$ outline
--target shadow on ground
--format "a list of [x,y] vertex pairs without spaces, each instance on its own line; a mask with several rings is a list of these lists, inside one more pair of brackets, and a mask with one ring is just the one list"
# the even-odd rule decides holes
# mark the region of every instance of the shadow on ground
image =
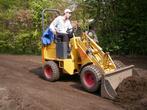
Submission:
[[[69,83],[70,86],[78,90],[88,92],[86,91],[85,91],[80,81],[80,77],[79,74],[70,75],[66,74],[61,74],[60,79],[56,82],[63,82],[67,83],[65,82]],[[39,68],[35,68],[31,70],[30,71],[30,72],[36,75],[43,80],[44,80],[43,75],[42,77],[43,72],[42,67],[37,67]],[[92,93],[95,95],[99,95],[99,92],[94,92],[96,93]]]

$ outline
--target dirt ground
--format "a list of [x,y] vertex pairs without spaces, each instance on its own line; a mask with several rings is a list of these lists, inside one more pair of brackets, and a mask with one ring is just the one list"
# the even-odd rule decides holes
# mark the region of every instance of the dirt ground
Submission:
[[92,94],[84,91],[81,85],[79,80],[79,76],[64,76],[58,81],[52,83],[44,80],[38,76],[42,73],[41,66],[41,56],[27,56],[23,55],[19,56],[13,55],[0,55],[0,110],[121,110],[125,109],[132,110],[147,110],[147,57],[114,57],[120,60],[127,65],[131,64],[135,64],[135,70],[139,73],[132,78],[128,78],[127,81],[123,81],[121,85],[117,90],[119,96],[114,101],[101,98],[98,93]]

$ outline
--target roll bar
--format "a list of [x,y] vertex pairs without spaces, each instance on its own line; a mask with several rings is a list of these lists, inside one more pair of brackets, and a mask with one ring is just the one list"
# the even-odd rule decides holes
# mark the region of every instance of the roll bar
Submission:
[[48,12],[52,12],[56,14],[56,15],[60,15],[60,11],[56,9],[49,9],[47,8],[43,10],[41,14],[42,14],[42,32],[46,31],[45,30],[44,27],[45,29],[44,24],[44,13],[48,11]]

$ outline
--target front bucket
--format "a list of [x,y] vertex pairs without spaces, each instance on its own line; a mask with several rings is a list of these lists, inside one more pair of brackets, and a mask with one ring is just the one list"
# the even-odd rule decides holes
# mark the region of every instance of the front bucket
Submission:
[[132,76],[132,70],[134,66],[135,65],[132,65],[122,68],[119,69],[114,72],[108,74],[103,77],[101,87],[101,96],[105,98],[112,99],[112,100],[117,96],[116,89],[123,80],[130,76]]

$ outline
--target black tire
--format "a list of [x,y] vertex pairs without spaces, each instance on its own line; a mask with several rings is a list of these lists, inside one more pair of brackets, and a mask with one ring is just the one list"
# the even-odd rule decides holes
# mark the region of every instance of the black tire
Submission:
[[59,69],[57,64],[53,61],[48,61],[44,64],[43,69],[43,77],[46,79],[44,80],[52,81],[50,82],[58,80],[60,77]]
[[125,64],[118,60],[114,60],[114,64],[115,64],[117,69],[124,67],[125,67]]
[[90,92],[94,92],[98,90],[100,86],[101,76],[100,70],[94,65],[87,65],[89,66],[85,66],[82,70],[80,76],[81,81],[82,85],[86,91]]
[[[122,68],[126,66],[125,64],[118,60],[114,60],[114,64],[115,64],[117,69]],[[132,70],[133,76],[139,76],[138,72],[133,68],[133,72]]]

